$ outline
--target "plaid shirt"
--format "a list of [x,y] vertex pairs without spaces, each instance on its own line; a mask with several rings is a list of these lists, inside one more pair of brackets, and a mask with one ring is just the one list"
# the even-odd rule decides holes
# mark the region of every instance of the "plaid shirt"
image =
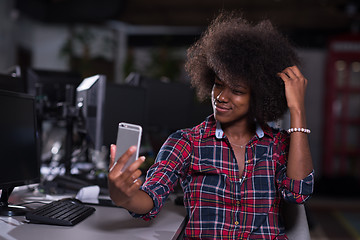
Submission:
[[160,150],[154,165],[148,171],[147,178],[142,187],[152,198],[154,202],[154,208],[146,215],[132,215],[148,220],[156,216],[179,179],[184,192],[184,202],[189,218],[186,228],[185,239],[287,239],[284,231],[284,227],[279,217],[279,206],[282,198],[290,202],[303,203],[313,192],[313,172],[304,179],[300,181],[289,179],[286,175],[286,164],[289,141],[289,136],[286,132],[273,129],[268,126],[262,128],[258,127],[256,134],[246,146],[245,167],[243,176],[240,176],[237,162],[234,153],[228,140],[212,115],[201,124],[191,129],[180,130],[170,135]]

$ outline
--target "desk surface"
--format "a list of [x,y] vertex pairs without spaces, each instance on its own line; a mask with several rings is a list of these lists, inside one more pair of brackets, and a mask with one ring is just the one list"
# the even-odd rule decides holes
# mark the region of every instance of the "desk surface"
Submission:
[[84,239],[89,240],[96,240],[103,239],[110,240],[114,239],[139,240],[149,240],[153,239],[160,240],[169,240],[175,238],[180,226],[183,221],[186,214],[184,207],[175,205],[170,199],[165,205],[162,210],[156,218],[150,221],[145,221],[141,219],[134,219],[125,209],[112,207],[95,206],[96,210],[91,216],[74,226],[69,227],[49,225],[33,224],[26,223],[24,216],[8,217],[0,217],[0,239],[15,240],[29,240],[34,239],[39,240],[43,239],[58,240]]

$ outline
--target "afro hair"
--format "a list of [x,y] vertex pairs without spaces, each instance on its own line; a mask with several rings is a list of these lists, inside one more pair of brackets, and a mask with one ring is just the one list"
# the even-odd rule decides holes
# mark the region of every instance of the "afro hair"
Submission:
[[276,74],[288,67],[299,64],[299,59],[289,41],[278,31],[273,26],[270,21],[264,20],[256,24],[253,24],[244,19],[240,13],[236,12],[221,12],[219,16],[215,18],[197,42],[196,42],[188,49],[185,69],[190,77],[192,86],[196,88],[197,94],[200,100],[204,100],[210,97],[215,78],[217,76],[231,87],[238,85],[240,81],[250,87],[251,94],[250,113],[250,118],[255,120],[261,124],[280,119],[287,110],[287,104],[285,94],[285,90],[283,82]]

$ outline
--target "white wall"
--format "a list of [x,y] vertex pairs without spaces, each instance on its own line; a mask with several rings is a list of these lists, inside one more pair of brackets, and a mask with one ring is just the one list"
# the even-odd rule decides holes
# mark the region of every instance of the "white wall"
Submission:
[[302,69],[303,74],[308,80],[308,85],[306,95],[306,100],[307,120],[308,126],[312,131],[309,137],[310,146],[317,178],[321,175],[321,168],[323,145],[323,132],[324,130],[323,125],[325,116],[324,115],[325,82],[326,60],[326,49],[299,49],[298,53],[303,62]]
[[32,67],[36,68],[45,69],[68,70],[68,59],[60,56],[60,50],[66,41],[69,35],[68,30],[65,26],[50,26],[42,24],[38,24],[33,28],[33,32],[32,53]]

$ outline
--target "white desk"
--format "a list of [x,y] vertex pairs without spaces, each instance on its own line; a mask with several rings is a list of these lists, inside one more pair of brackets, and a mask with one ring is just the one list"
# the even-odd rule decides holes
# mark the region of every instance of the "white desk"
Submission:
[[141,219],[134,219],[125,209],[112,207],[95,206],[96,210],[91,216],[74,226],[70,227],[47,225],[25,223],[25,217],[21,216],[11,217],[0,217],[0,240],[36,240],[70,240],[74,239],[97,240],[110,240],[114,239],[119,240],[125,239],[126,240],[165,240],[176,239],[180,227],[186,214],[184,207],[173,204],[173,201],[169,200],[156,218],[147,222]]

